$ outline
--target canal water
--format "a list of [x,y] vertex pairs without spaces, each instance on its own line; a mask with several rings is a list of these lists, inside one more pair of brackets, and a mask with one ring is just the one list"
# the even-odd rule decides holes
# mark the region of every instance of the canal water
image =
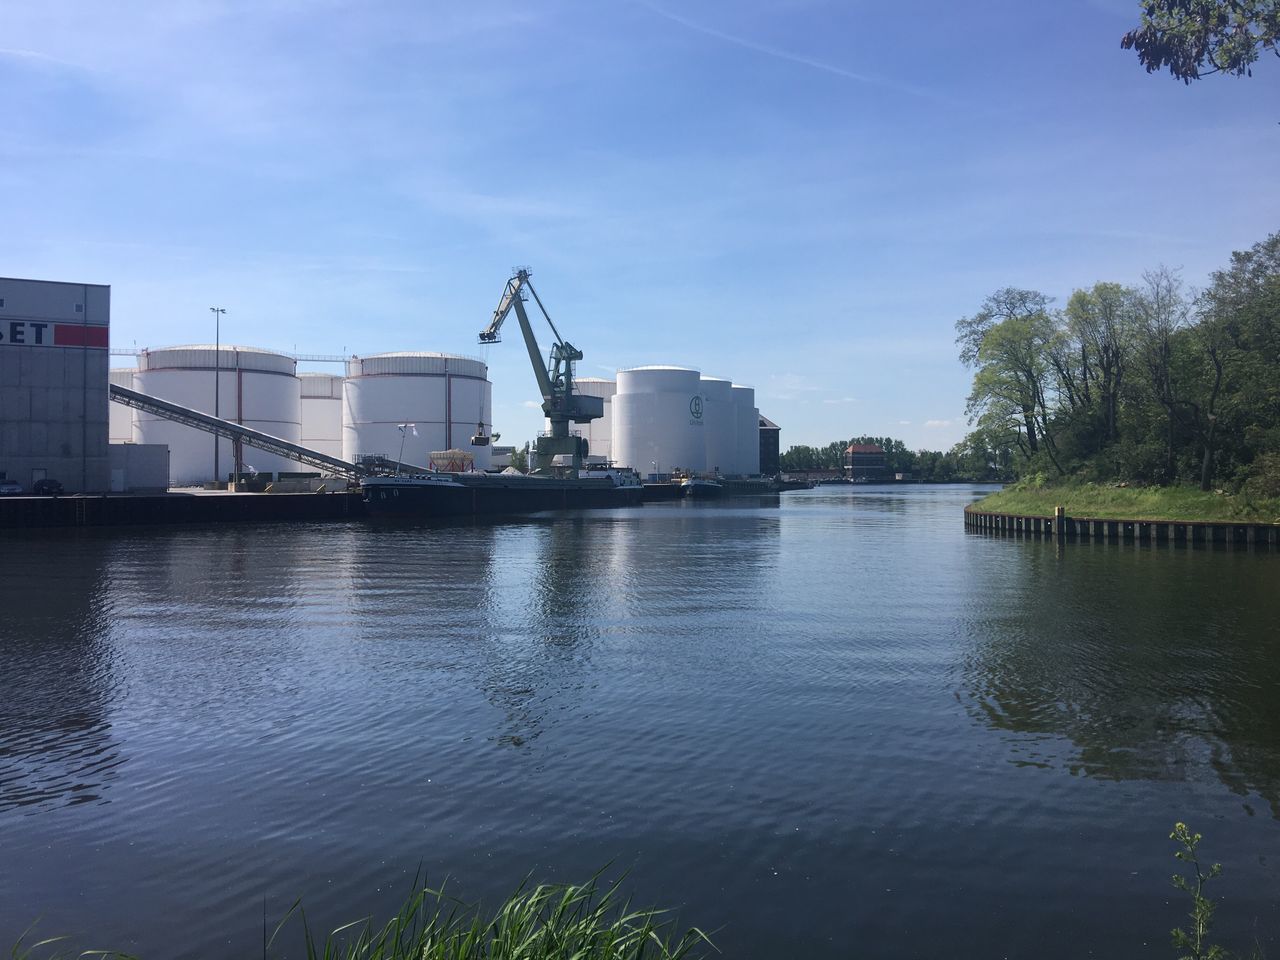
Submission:
[[1280,556],[1262,552],[997,539],[964,530],[960,510],[981,487],[836,487],[713,504],[666,504],[481,525],[345,524],[83,532],[0,540],[0,953],[28,926],[156,959],[261,956],[261,934],[300,897],[317,927],[393,911],[419,870],[464,898],[494,902],[524,879],[580,881],[606,866],[640,902],[675,907],[731,957],[1163,957],[1187,906],[1169,885],[1175,819],[1205,833],[1204,853],[1224,863],[1218,930],[1230,945],[1275,953],[1280,909]]

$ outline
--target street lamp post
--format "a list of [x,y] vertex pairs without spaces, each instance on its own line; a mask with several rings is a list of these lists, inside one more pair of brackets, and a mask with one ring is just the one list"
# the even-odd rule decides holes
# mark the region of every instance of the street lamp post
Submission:
[[[210,306],[210,311],[215,315],[215,366],[214,417],[220,417],[220,407],[219,403],[220,391],[220,317],[226,313],[225,308]],[[214,481],[218,481],[220,476],[219,459],[220,438],[215,433],[214,440]]]

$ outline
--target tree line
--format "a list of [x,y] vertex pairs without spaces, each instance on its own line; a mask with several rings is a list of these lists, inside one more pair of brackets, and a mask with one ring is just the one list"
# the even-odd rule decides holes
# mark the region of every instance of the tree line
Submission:
[[1187,290],[1176,271],[1162,267],[1147,272],[1136,287],[1105,281],[1074,292],[1061,309],[1041,291],[1006,288],[989,295],[976,312],[955,324],[961,360],[975,372],[967,409],[975,429],[968,442],[1016,451],[1012,466],[1018,474],[1163,484],[1193,481],[1204,489],[1249,486],[1264,496],[1280,495],[1280,232],[1244,251],[1233,252],[1229,265],[1213,273],[1204,291]]
[[902,441],[889,437],[862,436],[830,443],[822,447],[802,445],[793,446],[780,456],[781,472],[789,473],[842,468],[845,461],[845,451],[852,444],[874,444],[884,449],[886,457],[886,474],[890,479],[896,473],[910,474],[913,479],[934,482],[1007,480],[1013,478],[1013,451],[1008,447],[990,446],[990,437],[975,431],[949,451],[909,450]]

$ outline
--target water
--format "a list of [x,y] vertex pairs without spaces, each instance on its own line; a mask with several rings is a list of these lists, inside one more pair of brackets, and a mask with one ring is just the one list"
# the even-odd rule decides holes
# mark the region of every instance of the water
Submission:
[[732,957],[827,956],[1170,957],[1167,932],[1186,910],[1170,889],[1172,822],[1182,818],[1207,835],[1208,856],[1226,863],[1219,930],[1242,949],[1256,936],[1274,954],[1280,869],[1280,557],[1275,554],[992,539],[963,530],[959,511],[976,487],[821,489],[723,504],[670,504],[488,525],[340,524],[80,533],[0,542],[0,950],[38,916],[41,930],[159,958],[260,956],[264,909],[272,923],[301,895],[313,920],[325,926],[394,909],[419,869],[468,898],[494,901],[525,877],[579,881],[609,863],[641,901],[676,907]]

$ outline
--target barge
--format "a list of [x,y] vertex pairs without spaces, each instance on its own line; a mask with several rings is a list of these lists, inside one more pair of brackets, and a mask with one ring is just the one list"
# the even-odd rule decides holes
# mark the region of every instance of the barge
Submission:
[[577,475],[541,475],[431,472],[406,476],[371,477],[360,481],[363,497],[369,514],[429,517],[451,517],[526,514],[557,510],[614,508],[636,506],[642,502],[644,488],[637,475],[629,471],[611,469],[595,471],[582,471]]

